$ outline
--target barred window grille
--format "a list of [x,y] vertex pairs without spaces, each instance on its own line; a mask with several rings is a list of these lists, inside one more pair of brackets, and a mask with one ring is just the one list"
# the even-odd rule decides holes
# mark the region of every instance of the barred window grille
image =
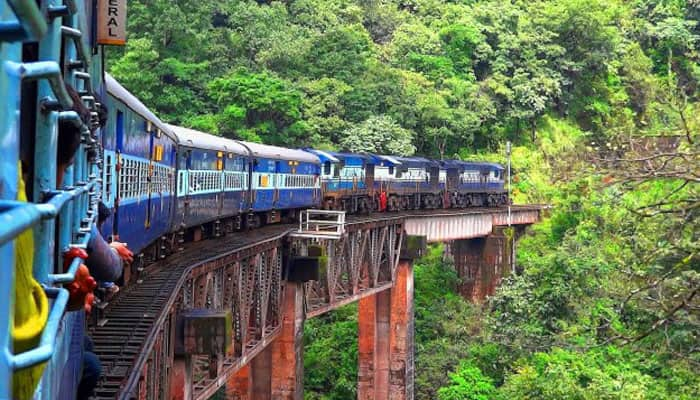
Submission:
[[171,177],[172,169],[166,166],[155,164],[153,168],[153,174],[151,177],[151,191],[161,193],[168,193],[172,191],[172,181]]
[[224,174],[224,189],[228,191],[235,190],[240,190],[245,189],[245,173],[240,172],[236,172],[226,171]]
[[107,155],[105,165],[105,180],[106,198],[111,200],[112,192],[112,184],[113,180],[112,167],[112,155]]
[[316,185],[316,180],[314,175],[287,175],[284,177],[285,187],[290,188],[314,188]]
[[156,191],[166,191],[170,189],[171,185],[170,181],[168,177],[170,168],[163,166],[154,166],[154,171],[149,184],[149,161],[126,158],[122,160],[121,169],[119,175],[119,197],[122,199],[130,199],[143,197],[148,195],[149,190]]
[[189,181],[190,187],[189,194],[198,194],[219,191],[221,191],[221,172],[217,171],[201,170],[196,170],[192,171],[189,171]]

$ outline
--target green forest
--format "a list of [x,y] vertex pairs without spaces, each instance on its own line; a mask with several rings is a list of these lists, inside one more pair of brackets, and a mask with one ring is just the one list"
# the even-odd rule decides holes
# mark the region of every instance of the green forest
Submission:
[[[290,1],[186,0],[133,0],[128,2],[128,46],[107,49],[107,70],[165,121],[224,136],[277,145],[505,162],[505,141],[513,142],[513,198],[516,204],[551,204],[544,221],[532,227],[518,244],[517,263],[522,272],[505,280],[495,295],[482,304],[471,304],[458,295],[459,278],[438,246],[415,264],[416,400],[553,399],[699,399],[700,391],[700,244],[698,184],[700,180],[700,0],[304,0]],[[357,309],[351,306],[307,322],[305,329],[305,395],[308,400],[356,399],[357,355]]]

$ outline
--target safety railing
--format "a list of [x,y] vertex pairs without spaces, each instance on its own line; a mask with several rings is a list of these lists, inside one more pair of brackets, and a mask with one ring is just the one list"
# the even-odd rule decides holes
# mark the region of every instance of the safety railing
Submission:
[[290,235],[297,237],[321,239],[340,239],[345,232],[345,211],[320,210],[311,209],[300,212],[299,229]]
[[[0,113],[0,147],[2,172],[0,176],[0,257],[3,267],[0,271],[0,398],[13,398],[12,377],[14,372],[52,360],[47,368],[56,367],[53,360],[57,347],[70,333],[64,321],[69,291],[52,285],[72,282],[82,260],[75,258],[64,272],[61,253],[72,247],[86,247],[90,239],[90,232],[96,217],[100,190],[98,175],[99,149],[89,127],[71,110],[73,102],[66,89],[66,82],[77,90],[86,106],[93,109],[92,118],[96,119],[92,80],[88,72],[92,56],[80,30],[76,0],[45,0],[40,8],[34,0],[7,0],[0,4],[0,89],[3,98]],[[48,318],[34,347],[15,355],[12,336],[15,272],[15,240],[28,229],[34,232],[34,249],[22,249],[34,252],[33,276],[42,286],[49,301]],[[33,170],[33,198],[28,202],[17,201],[19,148],[20,94],[21,82],[38,81],[39,106],[36,116],[35,156],[33,161],[25,160]],[[56,189],[56,172],[57,125],[59,121],[72,122],[81,133],[81,143],[75,157],[75,164],[65,172],[63,190]],[[21,41],[39,41],[39,59],[45,61],[22,63]],[[68,71],[61,71],[61,49],[65,37],[65,58]],[[43,391],[40,398],[55,398],[58,393]],[[43,382],[45,387],[59,387],[54,383]],[[62,26],[57,17],[63,17]],[[44,378],[58,374],[45,374]]]
[[41,38],[46,34],[48,27],[47,23],[43,15],[36,2],[24,0],[6,0],[7,5],[10,7],[16,16],[16,20],[8,21],[0,21],[0,40],[7,42],[11,42],[27,40],[35,40]]

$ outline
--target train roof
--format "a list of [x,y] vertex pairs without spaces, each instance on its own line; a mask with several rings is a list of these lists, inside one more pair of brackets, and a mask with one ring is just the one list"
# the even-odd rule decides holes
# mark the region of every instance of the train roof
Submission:
[[108,93],[125,104],[129,108],[153,124],[167,135],[174,139],[175,136],[163,122],[154,114],[137,98],[133,95],[110,75],[106,73],[105,76],[105,86]]
[[333,163],[336,163],[340,161],[333,153],[328,151],[318,150],[310,148],[304,148],[303,150],[307,152],[311,153],[315,155],[319,158],[322,163],[329,161]]
[[497,163],[485,162],[472,161],[454,160],[444,160],[440,162],[442,167],[449,168],[458,168],[464,170],[470,169],[477,170],[491,169],[504,170],[505,168],[501,165]]
[[246,147],[252,156],[262,158],[305,162],[317,164],[320,164],[320,160],[318,156],[306,151],[256,143],[236,140],[236,142]]
[[373,156],[367,154],[357,153],[342,152],[326,151],[309,148],[305,148],[303,150],[314,154],[320,158],[321,162],[329,161],[335,163],[352,159],[362,160],[373,161],[375,160]]
[[374,156],[379,162],[377,163],[388,163],[394,166],[400,166],[408,168],[426,168],[435,167],[440,164],[436,161],[421,157],[407,157],[384,155],[376,155]]
[[249,154],[248,149],[237,142],[233,140],[213,135],[188,128],[167,124],[165,124],[175,135],[180,145],[190,146],[196,148],[230,152],[238,154],[247,155]]

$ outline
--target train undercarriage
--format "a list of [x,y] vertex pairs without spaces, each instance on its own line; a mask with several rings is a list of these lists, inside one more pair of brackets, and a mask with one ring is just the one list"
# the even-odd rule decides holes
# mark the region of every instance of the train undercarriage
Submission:
[[418,193],[406,194],[394,193],[374,195],[365,194],[356,195],[329,196],[324,199],[323,209],[329,210],[344,211],[351,214],[359,213],[360,214],[381,211],[395,212],[411,210],[427,210],[447,208],[494,207],[508,204],[507,192],[436,192],[434,193]]

